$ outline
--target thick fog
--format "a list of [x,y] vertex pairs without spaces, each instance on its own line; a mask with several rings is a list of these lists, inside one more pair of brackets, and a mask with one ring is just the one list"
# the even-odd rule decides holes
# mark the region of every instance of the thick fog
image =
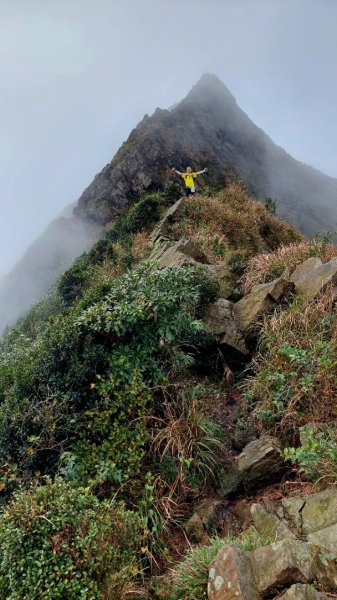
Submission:
[[215,73],[234,94],[240,107],[280,145],[297,158],[337,178],[337,82],[336,73],[337,51],[337,1],[326,0],[130,0],[0,0],[0,132],[0,192],[1,210],[0,233],[0,276],[9,270],[33,240],[64,207],[77,199],[96,173],[107,163],[138,121],[159,106],[165,108],[180,100],[205,71]]

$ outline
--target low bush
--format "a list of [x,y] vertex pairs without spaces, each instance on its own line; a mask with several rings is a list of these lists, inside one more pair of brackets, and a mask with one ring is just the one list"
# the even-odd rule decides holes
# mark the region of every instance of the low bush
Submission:
[[191,364],[193,358],[184,347],[184,340],[199,331],[201,326],[196,317],[200,295],[204,304],[211,296],[208,288],[204,295],[200,270],[192,268],[157,270],[150,264],[144,264],[124,275],[106,280],[88,290],[80,302],[49,324],[45,331],[33,341],[19,336],[11,348],[5,342],[0,358],[0,460],[13,466],[18,465],[23,477],[29,476],[36,471],[51,474],[56,468],[60,454],[64,456],[63,467],[66,477],[99,486],[108,480],[114,488],[139,472],[149,440],[149,431],[145,415],[157,413],[153,393],[158,385],[167,385],[168,375],[173,376]]
[[285,458],[293,463],[296,467],[299,473],[301,473],[308,479],[320,485],[332,485],[337,483],[337,447],[336,424],[332,422],[328,424],[320,423],[310,424],[302,428],[301,437],[301,445],[298,447],[289,447],[285,449]]
[[57,478],[54,483],[49,482],[30,491],[17,493],[7,507],[0,520],[0,598],[4,600],[17,600],[23,598],[27,600],[91,600],[123,599],[127,589],[132,587],[139,570],[137,559],[140,554],[140,547],[144,529],[141,519],[135,514],[112,502],[100,502],[86,490],[73,488]]
[[82,295],[84,290],[88,288],[97,266],[108,260],[112,268],[118,259],[118,250],[116,253],[116,243],[120,244],[129,251],[125,256],[125,270],[131,267],[133,258],[130,251],[133,243],[133,236],[138,233],[151,230],[155,222],[159,221],[163,208],[171,203],[169,192],[147,194],[130,206],[126,212],[119,216],[110,228],[106,230],[104,237],[97,242],[90,251],[82,254],[60,278],[58,284],[58,291],[66,306],[70,306],[74,301]]

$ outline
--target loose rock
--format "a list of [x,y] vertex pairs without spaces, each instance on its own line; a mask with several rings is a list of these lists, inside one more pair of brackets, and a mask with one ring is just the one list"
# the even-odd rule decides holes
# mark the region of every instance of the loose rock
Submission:
[[208,591],[208,600],[261,600],[261,597],[257,590],[250,561],[249,556],[237,546],[225,545],[218,553],[216,557],[210,566],[207,592]]
[[242,333],[239,328],[234,316],[233,307],[233,303],[226,299],[220,298],[214,303],[208,306],[203,319],[205,330],[213,334],[217,339],[219,344],[225,344],[233,348],[246,356],[249,352]]
[[309,545],[298,540],[292,539],[286,539],[255,550],[251,554],[253,570],[259,592],[263,594],[269,593],[274,589],[281,588],[294,583],[308,583],[314,580],[314,562]]
[[270,311],[285,295],[294,290],[294,284],[282,278],[278,278],[270,283],[255,285],[249,294],[237,302],[234,306],[234,313],[237,319],[240,328],[244,333],[249,331],[258,318]]
[[256,503],[251,506],[251,514],[253,518],[255,528],[261,536],[263,538],[271,541],[272,542],[294,537],[294,535],[286,524],[274,514],[266,510],[264,506],[260,503]]
[[295,286],[296,292],[297,294],[306,298],[307,299],[313,299],[330,283],[334,288],[337,283],[337,258],[333,258],[329,262],[322,264],[322,261],[316,257],[311,257],[295,269],[290,279]]
[[329,488],[321,492],[304,497],[298,498],[287,498],[283,499],[282,503],[285,510],[292,519],[299,531],[305,535],[309,534],[337,523],[337,490],[334,488]]

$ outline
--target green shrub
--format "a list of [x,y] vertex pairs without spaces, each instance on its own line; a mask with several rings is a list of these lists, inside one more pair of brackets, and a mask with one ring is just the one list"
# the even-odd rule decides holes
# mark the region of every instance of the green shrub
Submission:
[[4,600],[18,600],[24,598],[28,600],[63,600],[123,598],[125,589],[138,573],[137,558],[143,530],[143,525],[139,517],[112,502],[101,503],[85,489],[72,488],[61,480],[57,478],[53,484],[48,480],[46,484],[31,491],[17,493],[8,506],[0,521],[0,598]]
[[291,447],[285,449],[285,458],[292,461],[301,473],[310,480],[326,484],[337,484],[337,441],[335,424],[314,424],[303,426],[301,435],[302,441],[301,446],[297,448]]
[[277,312],[272,317],[266,318],[260,355],[255,363],[256,374],[245,383],[244,387],[253,408],[253,419],[257,428],[270,432],[278,432],[289,439],[295,440],[298,435],[298,427],[312,421],[329,421],[335,417],[335,410],[337,363],[336,357],[337,347],[337,323],[333,293],[328,290],[314,302],[295,301],[286,309]]
[[[130,249],[132,244],[133,235],[144,230],[149,230],[160,219],[161,213],[161,209],[169,204],[170,193],[161,192],[146,195],[133,204],[122,214],[117,218],[111,229],[107,230],[102,238],[94,245],[90,251],[83,253],[63,275],[59,278],[58,287],[58,291],[66,306],[70,306],[74,301],[82,295],[84,290],[89,286],[91,278],[95,272],[95,266],[100,264],[107,260],[113,265],[117,258],[114,246],[115,242],[120,242],[125,247]],[[125,261],[125,270],[131,267],[132,263],[131,253]]]
[[228,260],[228,265],[233,273],[237,275],[242,275],[246,267],[248,258],[246,252],[242,250],[234,250],[230,252]]
[[153,394],[148,390],[167,383],[169,372],[185,368],[191,363],[191,357],[183,349],[182,342],[189,334],[199,331],[200,325],[195,316],[201,285],[200,273],[193,268],[157,270],[152,265],[144,264],[126,274],[103,282],[105,297],[97,300],[100,293],[90,288],[81,301],[54,321],[49,323],[45,331],[32,342],[20,335],[10,347],[5,343],[0,358],[0,459],[13,467],[17,464],[24,477],[38,471],[46,473],[53,471],[61,453],[65,457],[63,467],[71,478],[100,485],[107,479],[114,487],[139,472],[149,440],[149,433],[145,416],[156,411]]

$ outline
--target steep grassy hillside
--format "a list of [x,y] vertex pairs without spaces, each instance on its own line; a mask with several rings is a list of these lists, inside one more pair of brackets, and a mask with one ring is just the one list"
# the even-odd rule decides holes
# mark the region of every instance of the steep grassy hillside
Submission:
[[[0,599],[115,599],[149,597],[149,577],[162,571],[180,555],[186,544],[179,528],[201,497],[214,495],[222,472],[237,450],[237,431],[251,439],[262,431],[275,431],[282,435],[292,459],[308,474],[307,464],[310,448],[297,454],[298,427],[321,418],[328,427],[320,431],[321,455],[328,480],[332,477],[336,445],[330,425],[334,421],[335,373],[335,326],[334,301],[328,290],[318,301],[300,303],[289,297],[272,315],[266,315],[258,355],[246,373],[251,356],[242,357],[232,373],[215,337],[204,330],[202,319],[206,309],[219,295],[218,279],[210,277],[206,268],[194,262],[184,267],[158,269],[151,257],[150,232],[178,197],[175,189],[144,196],[106,229],[105,236],[87,253],[83,254],[59,280],[55,288],[10,330],[0,344],[0,491],[2,510],[0,529]],[[320,255],[326,260],[337,253],[327,241],[306,243],[300,234],[247,194],[243,187],[236,184],[220,192],[200,195],[187,201],[182,214],[171,225],[172,242],[187,236],[204,257],[204,262],[223,266],[230,282],[229,297],[238,297],[254,283],[268,280],[310,255]],[[204,598],[204,566],[197,596],[188,594],[183,563],[171,590],[172,598]],[[199,564],[205,564],[212,553],[203,548]],[[256,539],[244,538],[242,544],[254,546]],[[318,476],[311,460],[310,477]]]

